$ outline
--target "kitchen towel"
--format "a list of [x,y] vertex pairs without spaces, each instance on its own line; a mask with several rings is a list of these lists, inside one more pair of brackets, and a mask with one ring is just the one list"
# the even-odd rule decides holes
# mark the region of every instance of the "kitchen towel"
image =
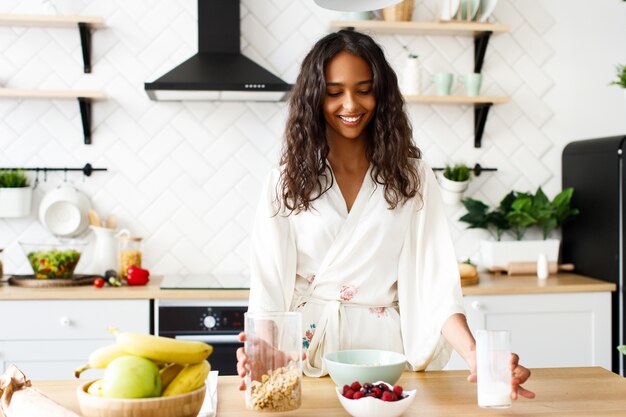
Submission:
[[217,393],[218,375],[218,371],[211,371],[208,376],[206,380],[206,393],[203,404],[197,417],[215,417],[217,410]]

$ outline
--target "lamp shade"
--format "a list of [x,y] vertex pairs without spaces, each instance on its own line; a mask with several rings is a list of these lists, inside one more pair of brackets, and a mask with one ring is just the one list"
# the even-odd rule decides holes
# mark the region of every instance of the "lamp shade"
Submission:
[[332,10],[349,12],[366,11],[376,10],[384,8],[400,2],[402,0],[314,0],[317,5],[324,8]]

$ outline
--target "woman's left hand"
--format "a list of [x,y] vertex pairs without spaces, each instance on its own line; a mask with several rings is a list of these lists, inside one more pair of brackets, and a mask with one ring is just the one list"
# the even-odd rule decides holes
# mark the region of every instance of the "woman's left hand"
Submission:
[[[511,355],[512,390],[511,395],[512,400],[517,400],[518,396],[522,396],[530,399],[535,398],[535,393],[524,388],[520,385],[527,381],[531,374],[531,371],[519,364],[519,356],[513,352]],[[467,379],[469,382],[477,382],[475,351],[474,354],[469,358],[468,363],[470,370],[470,374]]]

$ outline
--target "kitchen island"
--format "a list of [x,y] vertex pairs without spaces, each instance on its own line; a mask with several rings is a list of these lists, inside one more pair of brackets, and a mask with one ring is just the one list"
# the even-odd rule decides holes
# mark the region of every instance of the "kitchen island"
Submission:
[[[525,387],[536,392],[537,396],[534,400],[519,398],[510,409],[482,409],[477,406],[476,385],[466,381],[467,371],[405,372],[398,383],[406,389],[417,389],[416,399],[404,416],[426,417],[431,416],[461,416],[465,417],[490,416],[624,416],[626,412],[626,379],[599,367],[532,369],[532,375]],[[293,412],[270,415],[313,417],[321,416],[330,417],[348,416],[336,396],[333,382],[329,377],[319,378],[305,378],[303,380],[303,402],[301,408]],[[245,410],[243,393],[238,391],[239,377],[221,376],[218,383],[217,417],[259,416],[263,414]],[[37,381],[32,384],[51,398],[80,414],[75,389],[85,381],[69,380],[65,381]]]

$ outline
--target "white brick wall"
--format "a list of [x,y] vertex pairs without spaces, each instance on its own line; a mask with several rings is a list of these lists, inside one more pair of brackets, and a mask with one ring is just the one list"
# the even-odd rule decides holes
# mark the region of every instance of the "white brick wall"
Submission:
[[[0,84],[17,88],[55,88],[102,89],[108,99],[93,106],[93,145],[83,145],[78,107],[74,101],[0,100],[0,166],[82,166],[87,162],[110,170],[85,179],[73,174],[67,177],[91,197],[94,207],[102,214],[115,213],[123,226],[144,237],[145,265],[157,274],[194,272],[247,273],[248,240],[260,184],[278,154],[286,107],[280,103],[165,103],[149,101],[142,84],[152,80],[193,54],[196,48],[196,0],[53,0],[63,14],[103,15],[107,27],[93,33],[93,74],[83,74],[78,30],[70,29],[0,27]],[[626,52],[618,39],[626,37],[626,6],[614,0],[595,1],[594,18],[580,11],[590,3],[580,0],[500,0],[492,19],[512,26],[509,33],[492,37],[484,64],[483,93],[512,96],[512,103],[492,107],[481,149],[473,149],[473,114],[471,106],[409,105],[416,139],[431,164],[440,166],[451,160],[499,168],[497,173],[485,173],[471,184],[469,193],[494,203],[510,189],[529,190],[541,185],[551,196],[560,189],[560,151],[571,140],[626,132],[626,103],[617,88],[608,88],[616,63],[626,63]],[[340,15],[319,8],[310,0],[242,0],[242,47],[245,54],[293,83],[301,60],[314,41],[326,32],[326,22]],[[469,37],[376,36],[396,69],[400,73],[405,59],[402,43],[421,56],[423,88],[427,94],[433,90],[427,75],[444,69],[458,74],[472,71],[473,47]],[[63,175],[51,173],[35,190],[33,215],[24,219],[0,219],[0,247],[4,247],[5,272],[26,274],[30,270],[16,241],[48,236],[34,214],[44,193],[64,180]],[[447,207],[459,258],[474,255],[481,232],[467,230],[455,220],[464,212],[458,207]],[[41,13],[44,6],[37,0],[2,0],[0,12]],[[415,20],[432,20],[436,11],[436,0],[416,0]],[[594,124],[579,102],[602,108],[602,124]],[[591,58],[593,71],[584,72]],[[580,105],[572,110],[571,97]],[[580,46],[570,50],[568,40]],[[452,91],[461,92],[461,85],[455,84]],[[594,35],[604,42],[594,45]],[[584,28],[571,20],[579,19]]]

